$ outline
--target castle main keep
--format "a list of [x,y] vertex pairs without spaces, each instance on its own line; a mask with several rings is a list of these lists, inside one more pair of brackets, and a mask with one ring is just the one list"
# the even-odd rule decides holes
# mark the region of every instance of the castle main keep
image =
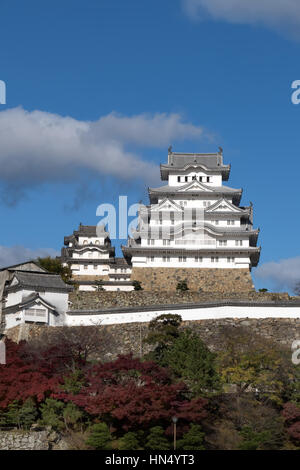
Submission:
[[253,286],[250,271],[259,263],[260,249],[257,245],[259,230],[253,228],[253,206],[240,206],[243,189],[234,189],[222,183],[229,180],[230,165],[223,163],[222,149],[217,153],[207,154],[191,153],[176,153],[169,149],[167,163],[160,165],[161,179],[168,184],[157,188],[148,188],[150,205],[141,207],[139,214],[139,224],[126,246],[122,247],[124,257],[132,267],[131,279],[140,281],[145,290],[175,290],[179,281],[186,281],[190,290],[215,292],[221,290],[229,292],[253,290]]

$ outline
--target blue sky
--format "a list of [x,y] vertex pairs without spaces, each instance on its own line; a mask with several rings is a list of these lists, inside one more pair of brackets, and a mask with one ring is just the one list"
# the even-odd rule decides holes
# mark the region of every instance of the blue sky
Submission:
[[174,151],[211,152],[223,146],[225,162],[233,164],[229,186],[244,188],[242,204],[254,203],[255,225],[261,228],[259,242],[262,246],[260,268],[253,270],[256,287],[290,288],[300,276],[299,237],[300,107],[291,103],[291,83],[300,78],[299,62],[300,38],[297,33],[300,23],[300,8],[296,1],[256,0],[241,2],[234,0],[153,0],[149,1],[127,0],[77,0],[28,1],[1,0],[0,57],[0,79],[7,83],[6,105],[0,105],[0,210],[2,224],[0,238],[0,261],[3,266],[23,257],[59,251],[65,237],[80,224],[97,224],[96,207],[102,202],[115,203],[120,195],[128,194],[129,204],[142,200],[147,203],[147,185],[160,185],[158,164],[166,160],[168,144],[173,144]]

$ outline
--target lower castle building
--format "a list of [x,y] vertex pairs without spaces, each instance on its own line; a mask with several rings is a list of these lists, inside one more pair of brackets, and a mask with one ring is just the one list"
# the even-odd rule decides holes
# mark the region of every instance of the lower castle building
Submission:
[[108,231],[107,233],[104,226],[87,226],[80,224],[79,228],[73,232],[73,234],[64,238],[65,247],[61,250],[61,261],[64,266],[69,266],[71,270],[73,283],[78,286],[79,290],[94,291],[100,290],[117,291],[119,290],[126,291],[134,290],[130,279],[131,275],[131,267],[124,258],[115,257],[115,249],[111,244]]

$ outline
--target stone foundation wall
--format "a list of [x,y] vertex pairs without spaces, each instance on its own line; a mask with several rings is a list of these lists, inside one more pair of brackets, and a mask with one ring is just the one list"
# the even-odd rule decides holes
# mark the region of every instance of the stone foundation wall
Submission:
[[53,448],[58,439],[58,435],[50,430],[34,431],[23,431],[14,430],[10,431],[0,431],[0,450],[49,450]]
[[288,301],[292,302],[295,298],[289,297],[288,293],[262,293],[253,291],[243,292],[204,292],[184,291],[186,292],[176,291],[171,292],[163,291],[132,291],[128,292],[120,291],[114,292],[100,291],[96,292],[80,291],[70,292],[69,299],[71,303],[70,310],[100,310],[104,311],[109,308],[126,307],[139,307],[163,305],[184,304],[188,304],[228,300],[234,301],[235,300],[256,301],[260,302],[269,301]]
[[208,292],[246,292],[254,290],[254,286],[249,269],[232,269],[188,268],[144,268],[132,267],[131,280],[135,280],[140,281],[144,290],[174,291],[179,281],[186,281],[190,290]]
[[[294,340],[300,340],[300,319],[283,318],[277,319],[268,318],[266,319],[246,319],[226,318],[228,319],[187,321],[182,323],[182,328],[188,327],[193,329],[207,345],[212,350],[219,350],[222,346],[221,334],[225,326],[242,327],[247,327],[250,333],[258,334],[279,344],[290,348]],[[125,354],[132,353],[136,356],[146,353],[150,350],[149,346],[143,343],[143,339],[148,335],[148,323],[132,323],[130,324],[99,326],[99,328],[108,332],[111,336],[111,340],[104,353],[102,359],[107,360],[115,359],[120,354]],[[53,329],[53,327],[40,326],[34,325],[28,325],[26,341],[36,337],[43,331]],[[9,330],[7,336],[14,340],[18,337],[18,326],[13,329]]]

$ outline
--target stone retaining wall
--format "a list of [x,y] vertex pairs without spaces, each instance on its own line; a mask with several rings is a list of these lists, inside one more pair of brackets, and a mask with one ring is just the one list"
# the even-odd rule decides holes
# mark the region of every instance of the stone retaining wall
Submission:
[[101,291],[95,292],[78,291],[69,293],[69,299],[71,303],[70,310],[103,310],[118,307],[140,307],[162,305],[188,304],[226,300],[262,301],[288,301],[292,302],[294,298],[290,298],[287,293],[263,293],[252,291],[227,293],[229,292],[203,292],[187,291],[183,292],[177,291],[173,292],[159,291],[134,291],[126,292],[122,291],[114,292]]
[[[221,339],[221,334],[225,326],[242,327],[247,327],[249,331],[262,336],[284,346],[290,347],[294,340],[300,339],[300,319],[283,318],[277,319],[268,318],[264,319],[257,319],[249,318],[245,319],[227,318],[228,319],[187,321],[182,323],[182,328],[190,327],[194,330],[208,346],[212,350],[218,349],[222,346]],[[109,345],[104,354],[103,359],[107,360],[116,358],[120,354],[127,354],[131,352],[135,355],[138,356],[149,351],[149,347],[143,343],[143,338],[147,337],[148,329],[148,323],[128,323],[130,324],[100,326],[100,328],[109,332],[111,336],[111,348]],[[28,325],[27,332],[27,337],[22,338],[29,340],[39,335],[41,332],[54,327],[32,325]],[[7,336],[14,340],[18,337],[18,331],[19,327],[15,327],[7,332]]]
[[248,269],[225,269],[195,268],[150,268],[148,267],[144,268],[132,267],[131,280],[137,280],[141,282],[143,288],[147,290],[174,291],[179,281],[186,281],[190,290],[209,292],[247,292],[254,289],[252,278]]
[[57,434],[52,432],[48,430],[36,431],[23,431],[14,430],[10,431],[0,431],[0,450],[50,450],[58,438]]

